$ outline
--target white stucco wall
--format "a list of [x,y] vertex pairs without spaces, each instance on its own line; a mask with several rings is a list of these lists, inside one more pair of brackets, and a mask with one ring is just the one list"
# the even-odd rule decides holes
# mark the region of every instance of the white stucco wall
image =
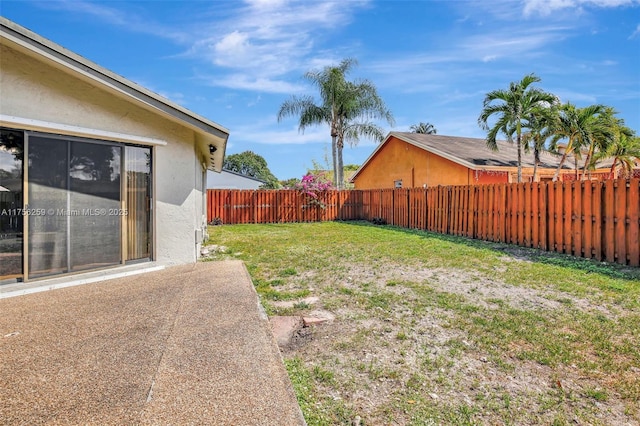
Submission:
[[200,241],[196,241],[196,230],[202,231],[203,199],[203,177],[202,161],[196,153],[195,136],[193,131],[139,106],[121,96],[108,92],[96,84],[66,73],[59,69],[18,51],[0,45],[0,114],[132,135],[163,140],[169,143],[165,146],[154,146],[154,195],[155,259],[163,263],[173,264],[195,262]]

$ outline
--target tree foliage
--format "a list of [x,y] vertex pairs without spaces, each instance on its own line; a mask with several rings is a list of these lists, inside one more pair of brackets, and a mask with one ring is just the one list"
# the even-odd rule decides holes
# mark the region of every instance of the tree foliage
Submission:
[[[497,151],[496,136],[501,133],[506,136],[507,141],[518,145],[518,181],[521,181],[521,163],[522,151],[533,151],[534,159],[533,179],[537,181],[537,171],[540,161],[540,154],[544,149],[562,156],[553,179],[558,180],[561,168],[568,158],[573,158],[577,179],[582,168],[582,179],[586,179],[589,172],[597,167],[597,163],[608,158],[613,158],[611,173],[613,177],[616,168],[621,167],[624,174],[628,175],[639,155],[637,138],[632,130],[625,126],[623,120],[616,117],[617,112],[613,108],[603,105],[592,105],[580,108],[569,102],[561,104],[557,96],[529,86],[541,80],[533,74],[529,74],[519,82],[512,82],[508,90],[496,90],[486,94],[478,123],[483,129],[488,131],[486,141],[488,147]],[[495,122],[489,126],[488,119],[495,116]]]
[[612,110],[608,110],[605,106],[600,104],[579,108],[569,102],[560,106],[559,113],[552,128],[553,136],[551,143],[551,149],[557,152],[561,141],[565,141],[562,148],[562,156],[554,177],[554,181],[558,179],[562,167],[568,156],[572,154],[576,165],[576,175],[578,161],[582,159],[583,151],[587,152],[584,162],[583,178],[589,164],[591,163],[590,159],[596,151],[605,152],[609,143],[613,140],[614,122],[607,115],[612,114]]
[[419,124],[410,126],[410,132],[420,134],[436,134],[437,130],[433,124],[426,122],[427,123],[421,122]]
[[529,120],[529,126],[528,131],[522,134],[522,141],[525,152],[533,151],[534,159],[534,166],[532,180],[538,182],[538,168],[541,161],[540,156],[543,151],[547,150],[547,142],[552,133],[554,124],[557,117],[558,105],[554,104],[547,108],[536,109],[535,113],[530,115]]
[[280,183],[281,187],[285,189],[292,189],[296,187],[296,185],[302,180],[299,178],[290,178],[285,180],[281,180]]
[[266,160],[261,156],[251,151],[244,151],[244,152],[227,156],[224,162],[223,168],[229,171],[235,172],[243,175],[261,180],[265,182],[261,187],[271,189],[279,188],[280,184],[278,180],[269,169]]
[[610,178],[616,178],[616,169],[619,165],[621,169],[621,176],[630,178],[632,170],[635,166],[635,162],[640,159],[640,137],[636,136],[634,131],[626,126],[621,122],[614,132],[614,137],[612,141],[605,151],[599,152],[595,154],[594,158],[596,162],[602,159],[612,158],[613,162],[610,171]]
[[[532,127],[533,118],[546,108],[550,108],[558,100],[555,96],[534,87],[529,87],[534,83],[539,82],[540,78],[532,74],[523,77],[522,81],[510,83],[509,89],[505,90],[501,89],[492,91],[486,94],[483,103],[483,109],[478,119],[478,123],[482,129],[488,131],[486,139],[487,146],[493,150],[497,150],[497,135],[502,132],[509,142],[516,143],[517,150],[518,182],[522,182],[522,157],[523,147],[522,138],[523,130]],[[487,122],[491,116],[497,116],[496,122],[492,126]]]
[[383,129],[372,121],[379,119],[386,120],[390,125],[394,124],[393,116],[378,94],[375,86],[368,80],[349,81],[345,77],[357,63],[354,59],[345,59],[337,66],[328,66],[319,71],[309,71],[303,76],[307,81],[317,88],[320,96],[320,103],[310,96],[293,96],[282,104],[278,113],[278,122],[288,116],[299,116],[299,130],[304,131],[307,127],[324,124],[329,125],[332,144],[333,179],[340,190],[344,184],[342,151],[345,141],[355,146],[361,137],[371,138],[380,142],[384,136]]

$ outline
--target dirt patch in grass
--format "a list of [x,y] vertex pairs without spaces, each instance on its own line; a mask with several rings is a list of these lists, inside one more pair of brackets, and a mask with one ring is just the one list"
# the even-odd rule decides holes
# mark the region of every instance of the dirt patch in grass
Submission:
[[353,280],[365,280],[373,278],[391,283],[407,281],[424,284],[446,292],[462,295],[472,303],[491,309],[499,309],[510,308],[530,310],[548,309],[552,310],[570,306],[585,312],[601,314],[613,319],[619,312],[617,308],[610,309],[605,302],[585,299],[565,292],[555,290],[551,288],[539,289],[510,285],[498,279],[490,277],[484,274],[461,270],[441,268],[409,268],[404,265],[392,265],[384,272],[373,274],[366,265],[350,266],[349,277]]
[[[552,424],[638,424],[638,403],[622,397],[609,380],[599,372],[590,372],[578,366],[580,357],[576,355],[575,364],[564,365],[536,357],[537,345],[517,337],[517,329],[503,351],[483,341],[484,336],[471,334],[473,330],[460,326],[466,310],[477,316],[497,310],[531,311],[543,314],[568,309],[582,312],[586,315],[601,314],[610,320],[628,313],[618,309],[616,313],[592,301],[557,291],[519,287],[461,270],[407,268],[397,265],[385,271],[373,271],[367,265],[345,266],[344,278],[334,277],[326,283],[316,281],[311,285],[320,299],[316,304],[334,312],[337,320],[323,326],[302,329],[287,347],[282,348],[285,358],[301,358],[309,369],[323,369],[331,372],[331,383],[317,383],[317,393],[347,406],[366,424]],[[333,417],[330,421],[346,424],[350,419]],[[573,329],[559,329],[559,333],[571,336]],[[289,285],[293,290],[301,285],[294,280]]]
[[[539,424],[640,425],[640,311],[629,297],[640,282],[609,279],[619,272],[599,273],[600,264],[585,273],[580,265],[565,270],[553,265],[541,270],[534,250],[499,247],[488,252],[455,245],[450,240],[425,242],[413,235],[379,234],[365,244],[331,256],[313,258],[324,250],[315,247],[313,238],[295,240],[305,247],[304,265],[250,260],[250,270],[259,283],[275,282],[261,299],[271,315],[304,315],[318,308],[334,313],[336,319],[322,325],[300,329],[288,345],[281,349],[309,425],[390,425]],[[296,303],[295,294],[318,298],[313,304]],[[349,243],[344,226],[336,231],[341,244]],[[401,245],[416,256],[397,252]],[[273,303],[280,300],[294,301],[286,305]],[[576,287],[569,286],[575,277]]]

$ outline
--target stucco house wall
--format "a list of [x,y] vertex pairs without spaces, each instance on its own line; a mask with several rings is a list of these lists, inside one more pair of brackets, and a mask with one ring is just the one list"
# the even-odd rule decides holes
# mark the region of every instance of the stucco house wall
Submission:
[[[224,128],[213,127],[213,123],[190,112],[56,45],[51,56],[46,43],[50,42],[2,18],[3,31],[8,28],[8,38],[3,38],[0,47],[0,127],[128,143],[152,147],[152,187],[153,259],[164,264],[178,264],[196,261],[206,229],[206,169],[221,169],[228,134]],[[36,50],[13,42],[11,31],[14,27],[23,35],[27,33],[25,44],[32,43]],[[73,62],[71,70],[63,61]]]
[[368,160],[367,167],[362,170],[353,181],[356,189],[368,189],[393,188],[396,181],[401,180],[402,186],[406,188],[443,185],[468,184],[468,169],[449,160],[434,155],[422,149],[393,137],[387,143]]
[[158,139],[168,142],[163,146],[155,146],[153,152],[155,163],[155,214],[156,260],[168,263],[182,263],[195,261],[199,252],[196,237],[204,232],[202,218],[206,213],[202,199],[204,191],[203,178],[204,169],[195,146],[195,135],[193,131],[166,120],[104,90],[3,45],[0,54],[0,86],[2,90],[2,114],[49,122]]

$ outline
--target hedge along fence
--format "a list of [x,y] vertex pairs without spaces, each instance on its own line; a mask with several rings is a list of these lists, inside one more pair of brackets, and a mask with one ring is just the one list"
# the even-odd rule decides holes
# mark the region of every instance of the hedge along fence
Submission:
[[501,242],[640,267],[639,215],[640,205],[640,179],[623,180],[550,182],[467,186],[441,186],[430,188],[336,191],[327,191],[319,195],[319,201],[324,207],[296,190],[208,190],[208,220],[220,219],[224,224],[307,222],[338,220],[374,220],[406,228],[424,230],[496,242]]

